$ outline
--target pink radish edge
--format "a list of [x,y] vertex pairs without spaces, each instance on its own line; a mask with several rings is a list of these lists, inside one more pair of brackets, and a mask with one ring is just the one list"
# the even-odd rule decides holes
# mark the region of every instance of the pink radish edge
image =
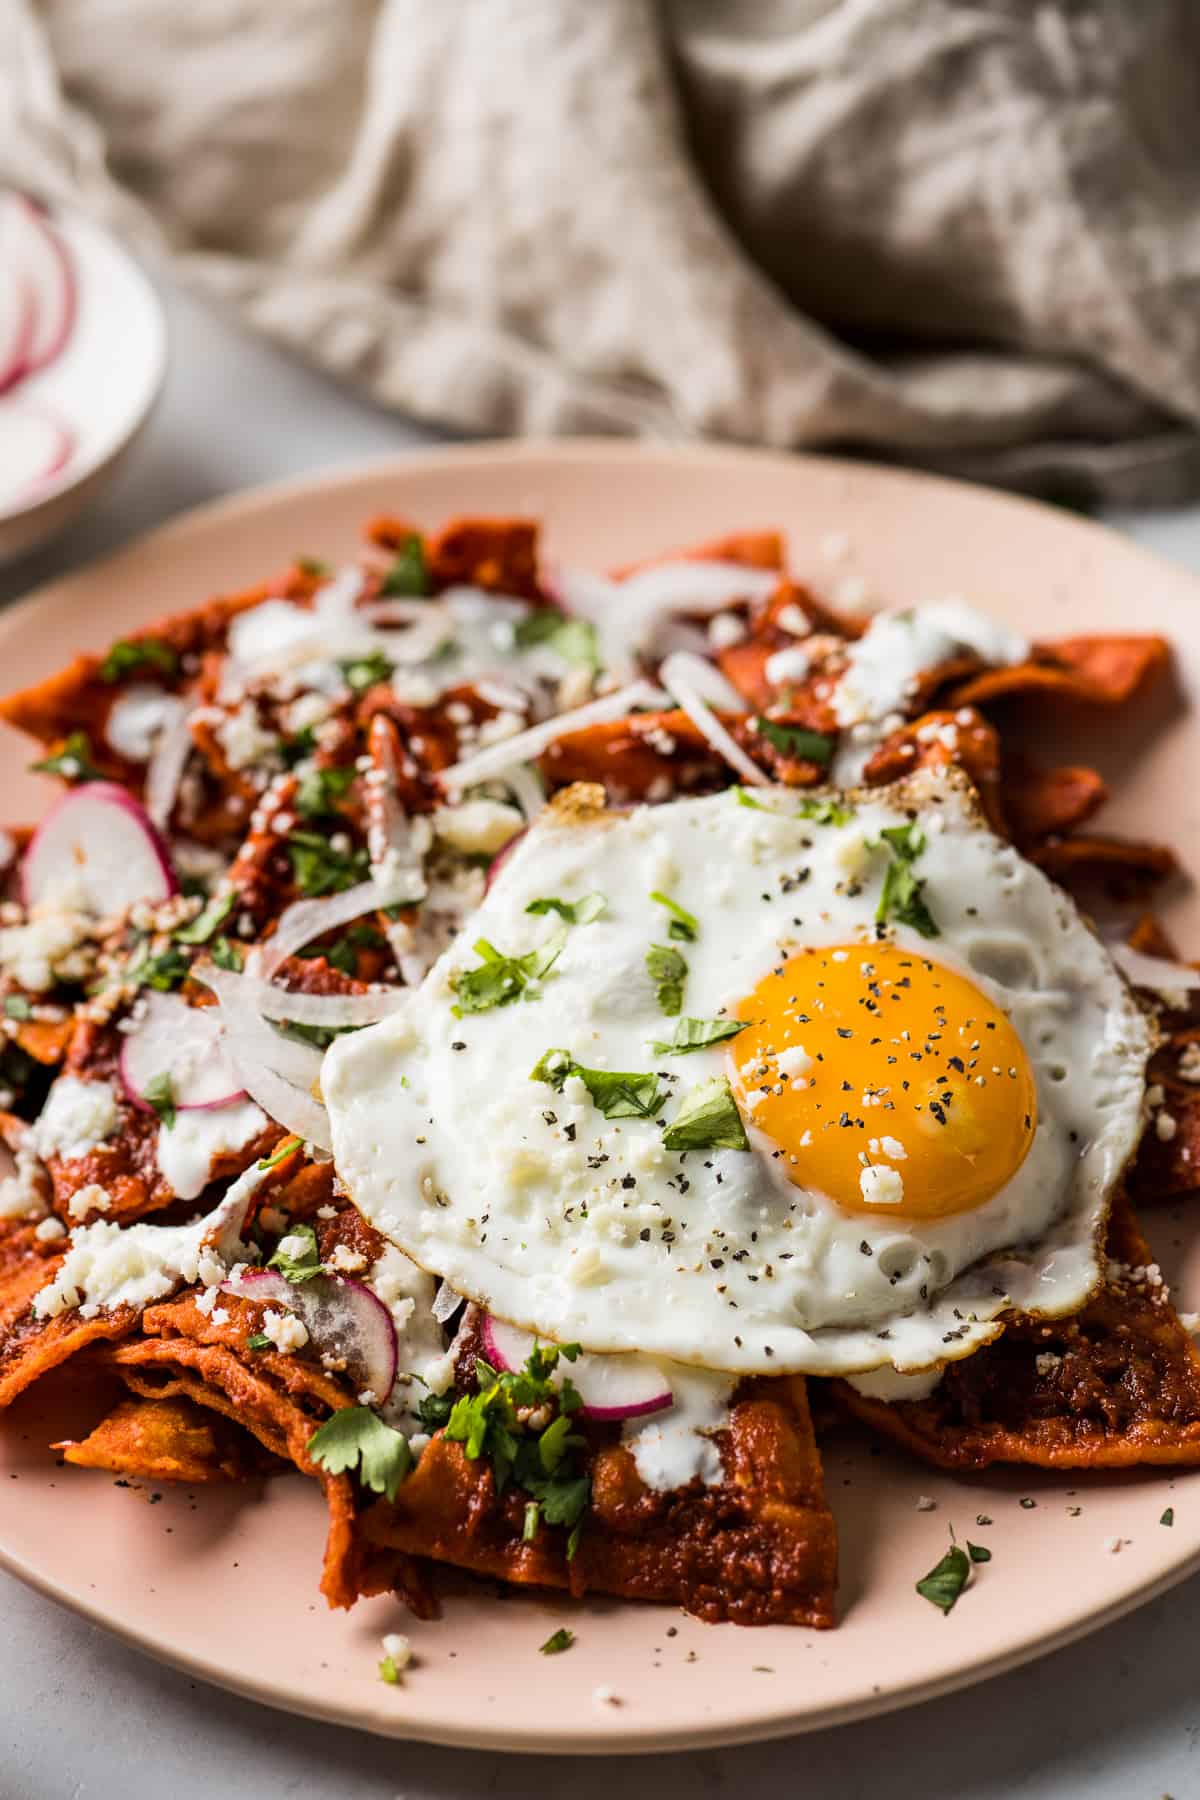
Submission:
[[[665,1387],[661,1392],[642,1400],[606,1406],[588,1404],[585,1400],[580,1410],[582,1415],[598,1422],[617,1422],[647,1416],[669,1408],[675,1400],[672,1392]],[[481,1337],[488,1361],[501,1372],[514,1372],[500,1345],[494,1326],[503,1322],[494,1320],[490,1312],[481,1313]],[[567,1366],[566,1373],[571,1376],[573,1367],[585,1379],[587,1367],[605,1360],[600,1354],[582,1353],[576,1364]],[[614,1355],[613,1362],[623,1359]],[[578,1390],[580,1384],[577,1378],[575,1384]]]
[[[56,319],[44,303],[46,296],[34,290],[34,323],[23,374],[30,375],[45,367],[59,355],[69,337],[77,312],[77,284],[70,256],[57,230],[43,208],[24,195],[13,195],[8,203],[19,211],[25,231],[37,234],[53,272],[51,279],[55,289],[54,301],[58,314]],[[48,316],[52,326],[38,343],[39,334]]]
[[51,829],[67,810],[85,804],[101,803],[114,806],[125,812],[141,830],[158,864],[163,886],[162,893],[138,896],[151,901],[168,899],[179,890],[166,842],[139,802],[117,784],[108,782],[92,782],[72,789],[61,796],[42,821],[29,845],[22,863],[20,885],[23,904],[31,906],[50,889],[36,880],[36,862],[39,846],[46,847]]
[[7,345],[0,344],[0,394],[23,377],[27,371],[29,351],[33,340],[35,324],[35,307],[32,286],[19,271],[12,276],[12,304],[11,329]]
[[485,878],[485,893],[490,889],[504,865],[529,830],[527,824],[502,846],[488,866]]
[[[144,1098],[127,1071],[126,1059],[128,1050],[128,1042],[123,1047],[118,1063],[118,1073],[125,1096],[135,1109],[144,1113],[154,1113],[156,1109]],[[216,1099],[200,1102],[176,1101],[176,1110],[180,1112],[219,1110],[247,1099],[246,1090],[242,1087]]]
[[[6,401],[0,408],[0,512],[31,503],[41,490],[59,474],[69,461],[75,447],[75,437],[63,422],[44,408],[27,406],[18,401]],[[19,471],[15,478],[12,473],[14,466]]]
[[[380,1404],[387,1399],[395,1383],[400,1353],[393,1317],[378,1296],[362,1281],[336,1273],[323,1276],[322,1280],[342,1298],[352,1316],[359,1339],[363,1377]],[[243,1269],[236,1280],[222,1282],[221,1290],[244,1298],[278,1302],[294,1309],[319,1343],[322,1337],[321,1318],[332,1310],[317,1294],[309,1292],[310,1284],[292,1284],[276,1271],[264,1268]]]

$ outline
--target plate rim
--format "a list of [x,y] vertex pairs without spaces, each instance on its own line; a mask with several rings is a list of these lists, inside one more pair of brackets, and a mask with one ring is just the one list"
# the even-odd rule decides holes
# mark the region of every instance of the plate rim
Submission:
[[[1106,1603],[1024,1643],[1009,1646],[958,1670],[902,1681],[800,1712],[777,1705],[738,1722],[704,1721],[673,1729],[619,1716],[589,1733],[575,1726],[509,1724],[495,1729],[478,1716],[459,1732],[408,1710],[389,1721],[366,1706],[358,1713],[311,1692],[300,1695],[221,1667],[215,1659],[113,1615],[8,1548],[0,1536],[0,1567],[39,1593],[98,1625],[144,1654],[217,1687],[279,1710],[399,1740],[525,1754],[638,1755],[768,1741],[891,1712],[964,1689],[1042,1657],[1105,1627],[1200,1571],[1200,1546],[1147,1581],[1133,1583]],[[66,609],[78,587],[135,565],[148,549],[157,552],[280,507],[382,481],[458,470],[466,481],[472,468],[493,469],[497,462],[520,465],[620,466],[711,468],[733,462],[769,469],[800,483],[810,468],[910,489],[915,483],[956,500],[969,497],[1023,517],[1028,512],[1104,552],[1120,545],[1121,555],[1200,597],[1200,576],[1103,522],[1067,512],[1049,503],[953,477],[850,458],[717,445],[679,445],[587,437],[566,439],[484,440],[391,452],[293,476],[205,502],[38,586],[11,603],[0,615],[0,647],[21,635],[49,600]]]

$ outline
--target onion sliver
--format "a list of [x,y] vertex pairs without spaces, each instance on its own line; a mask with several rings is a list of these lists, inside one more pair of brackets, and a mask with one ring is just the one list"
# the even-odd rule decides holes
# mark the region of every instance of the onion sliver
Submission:
[[1200,970],[1168,959],[1148,955],[1124,944],[1109,945],[1111,957],[1133,986],[1165,995],[1183,994],[1200,987]]
[[[664,1410],[673,1404],[673,1395],[659,1366],[638,1354],[580,1354],[572,1364],[560,1364],[556,1376],[567,1375],[581,1396],[583,1414],[597,1420],[616,1421],[646,1416]],[[481,1315],[481,1334],[485,1356],[498,1370],[521,1370],[538,1341],[531,1333],[485,1313]]]
[[370,1391],[377,1406],[387,1401],[395,1382],[398,1362],[398,1345],[394,1323],[386,1306],[364,1282],[336,1274],[319,1276],[305,1283],[291,1283],[273,1269],[243,1269],[221,1284],[222,1291],[248,1299],[286,1306],[300,1317],[316,1347],[325,1354],[346,1358],[347,1372],[358,1391]]
[[436,778],[442,789],[459,791],[483,781],[503,777],[518,764],[534,761],[554,740],[578,730],[621,718],[638,708],[652,708],[662,703],[660,691],[649,681],[638,681],[576,709],[568,711],[503,740],[437,774]]
[[149,816],[160,830],[165,830],[173,811],[187,763],[194,747],[190,729],[190,713],[184,710],[159,736],[147,767],[145,786],[145,804]]
[[374,910],[413,902],[411,874],[403,872],[393,880],[363,882],[339,893],[316,899],[294,902],[281,914],[276,931],[260,951],[259,971],[268,978],[286,958],[321,936]]
[[361,1026],[377,1022],[400,1009],[409,998],[405,991],[397,988],[350,994],[314,995],[290,991],[255,976],[227,972],[228,978],[224,984],[229,992],[234,992],[234,982],[243,1003],[267,1019],[334,1028]]
[[230,1105],[243,1098],[244,1092],[226,1055],[222,1020],[218,1008],[191,1006],[177,995],[151,992],[142,997],[134,1029],[124,1036],[119,1066],[122,1084],[133,1105],[146,1113],[154,1110],[145,1093],[156,1077],[168,1076],[175,1106],[181,1110],[208,1110]]
[[751,785],[770,785],[770,777],[738,745],[703,697],[701,686],[708,686],[710,677],[719,673],[701,659],[682,653],[676,653],[666,658],[659,671],[660,680],[714,750]]
[[282,1037],[253,1010],[241,993],[241,978],[206,961],[193,966],[192,976],[208,985],[217,996],[223,1013],[226,1052],[247,1093],[280,1125],[321,1149],[331,1151],[332,1141],[326,1109],[313,1097],[323,1056],[316,1048]]

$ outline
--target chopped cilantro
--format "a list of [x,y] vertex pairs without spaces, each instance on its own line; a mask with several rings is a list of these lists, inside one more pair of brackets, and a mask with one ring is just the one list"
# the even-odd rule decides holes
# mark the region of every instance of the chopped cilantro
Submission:
[[383,578],[381,593],[390,596],[424,597],[429,591],[429,581],[422,539],[414,533],[399,547],[394,560]]
[[91,742],[84,731],[76,731],[69,734],[58,750],[45,758],[30,765],[31,772],[41,772],[60,776],[70,781],[85,782],[104,779],[102,773],[93,763]]
[[169,1130],[175,1126],[177,1115],[177,1109],[172,1077],[165,1072],[151,1079],[143,1091],[143,1097],[154,1111],[163,1125]]
[[593,922],[605,912],[607,904],[605,896],[598,892],[593,892],[572,903],[556,897],[539,898],[530,902],[525,909],[527,914],[544,915],[553,912],[569,924],[575,925]]
[[127,970],[127,979],[141,986],[148,987],[160,992],[170,992],[188,977],[191,962],[186,954],[171,944],[166,949],[154,956],[143,956]]
[[665,1149],[673,1151],[714,1148],[749,1150],[749,1145],[743,1123],[727,1079],[721,1075],[699,1083],[684,1096],[678,1112],[663,1134],[662,1142]]
[[317,748],[315,726],[306,726],[292,736],[281,741],[280,753],[286,767],[291,768],[314,753]]
[[759,714],[753,721],[754,729],[784,756],[806,760],[824,766],[830,762],[834,748],[834,740],[831,736],[802,728],[781,724]]
[[1173,1527],[1174,1521],[1174,1511],[1173,1507],[1167,1507],[1160,1517],[1159,1521],[1160,1525],[1168,1527]]
[[514,641],[518,648],[541,646],[549,648],[567,662],[597,672],[601,665],[595,628],[591,622],[582,618],[569,616],[552,608],[536,610],[518,622],[515,628]]
[[647,970],[656,990],[656,996],[660,1009],[668,1016],[678,1015],[682,1010],[684,985],[688,972],[688,964],[680,952],[669,946],[654,945],[646,953],[645,961]]
[[293,1224],[268,1262],[267,1267],[279,1271],[289,1283],[302,1284],[322,1274],[320,1257],[315,1233],[311,1225],[302,1222]]
[[353,848],[347,851],[335,850],[327,839],[314,831],[293,830],[285,841],[297,885],[306,896],[320,897],[348,889],[369,876],[369,861],[366,848]]
[[27,996],[15,993],[4,996],[4,1011],[7,1017],[18,1020],[26,1020],[30,1018],[32,1013],[32,1004]]
[[[468,1459],[488,1458],[498,1493],[503,1492],[511,1479],[537,1503],[539,1515],[547,1524],[568,1527],[567,1559],[575,1555],[584,1513],[590,1499],[590,1479],[576,1464],[577,1453],[586,1449],[586,1439],[571,1429],[571,1415],[578,1411],[582,1401],[568,1377],[557,1388],[550,1379],[562,1357],[574,1362],[579,1346],[535,1345],[522,1371],[499,1373],[480,1358],[476,1365],[478,1391],[455,1401],[444,1436],[462,1444]],[[541,1432],[532,1432],[524,1421],[534,1412],[557,1401],[558,1414]]]
[[413,1460],[407,1437],[387,1425],[369,1408],[358,1405],[337,1410],[310,1438],[307,1448],[313,1460],[332,1474],[355,1471],[364,1486],[393,1500],[399,1487],[411,1469]]
[[324,958],[332,967],[349,976],[356,976],[359,964],[359,952],[365,950],[387,950],[387,940],[379,930],[366,924],[357,923],[352,925],[330,945],[307,947],[295,953],[303,959]]
[[305,575],[318,578],[329,578],[333,572],[331,565],[320,558],[306,554],[297,554],[294,559],[296,568]]
[[390,1685],[398,1685],[401,1680],[401,1671],[392,1656],[386,1656],[378,1663],[378,1672],[381,1680]]
[[457,998],[457,1004],[452,1010],[456,1016],[487,1011],[510,1003],[519,997],[536,998],[536,990],[530,985],[547,975],[565,947],[568,931],[565,924],[556,929],[540,948],[518,957],[504,956],[487,939],[477,939],[473,949],[482,960],[477,968],[460,972],[451,978],[450,984]]
[[566,1628],[558,1628],[539,1648],[539,1653],[545,1655],[553,1655],[561,1653],[570,1648],[575,1641],[574,1633]]
[[799,817],[821,825],[843,826],[851,822],[855,816],[854,809],[842,803],[829,798],[807,798],[802,803],[799,810]]
[[356,775],[355,767],[312,768],[303,775],[297,787],[294,802],[297,813],[306,818],[319,818],[336,813],[337,802],[344,798]]
[[968,1540],[966,1546],[971,1563],[985,1563],[991,1560],[992,1554],[991,1550],[984,1546],[973,1544]]
[[529,1501],[525,1507],[522,1534],[522,1542],[529,1543],[535,1541],[537,1536],[541,1510],[538,1501]]
[[210,945],[210,954],[213,961],[218,967],[238,972],[244,969],[244,956],[240,946],[224,936],[218,936]]
[[189,923],[176,930],[174,936],[177,942],[193,945],[206,944],[226,921],[235,906],[237,895],[231,891],[213,897],[199,914]]
[[438,1394],[431,1392],[422,1396],[417,1408],[417,1415],[423,1429],[431,1434],[445,1426],[451,1414],[455,1402],[453,1392]]
[[969,1579],[970,1564],[967,1553],[955,1543],[947,1551],[941,1560],[926,1576],[915,1584],[916,1591],[945,1614],[952,1610]]
[[39,1064],[14,1042],[0,1039],[0,1085],[20,1092],[27,1088],[37,1075],[44,1072]]
[[296,1136],[291,1136],[284,1139],[270,1156],[259,1160],[256,1166],[261,1171],[269,1171],[279,1166],[293,1154],[303,1146],[300,1138]]
[[670,1040],[653,1040],[650,1047],[658,1055],[682,1055],[717,1044],[735,1036],[747,1027],[748,1021],[723,1019],[707,1020],[686,1017],[679,1019]]
[[749,809],[772,813],[774,809],[766,806],[753,798],[749,790],[739,784],[735,784],[732,790],[736,800],[739,805]]
[[552,1049],[545,1053],[531,1072],[530,1079],[547,1083],[560,1092],[568,1076],[576,1076],[583,1081],[596,1108],[607,1118],[633,1117],[652,1118],[661,1110],[666,1098],[659,1085],[658,1077],[652,1073],[631,1073],[588,1068],[577,1063],[566,1050]]
[[136,640],[119,640],[114,643],[100,665],[99,674],[104,682],[112,684],[133,673],[148,669],[173,677],[179,670],[179,659],[175,650],[161,639],[148,637]]
[[246,1340],[247,1348],[257,1351],[267,1350],[273,1348],[273,1340],[263,1333],[256,1333]]
[[648,895],[651,900],[667,909],[671,916],[668,926],[668,936],[677,941],[695,941],[699,933],[699,923],[696,917],[661,892],[655,890]]
[[393,671],[393,665],[381,651],[375,650],[361,657],[340,661],[339,667],[352,691],[360,693],[379,683],[389,680]]
[[918,825],[913,821],[904,826],[884,828],[879,836],[893,855],[886,871],[876,915],[877,923],[891,921],[907,925],[928,939],[941,935],[923,898],[924,881],[915,876],[912,865],[925,849],[926,839]]

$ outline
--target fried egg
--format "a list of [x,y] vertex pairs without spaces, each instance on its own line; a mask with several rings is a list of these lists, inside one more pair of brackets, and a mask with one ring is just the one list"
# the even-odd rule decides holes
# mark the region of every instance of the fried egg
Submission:
[[637,1351],[715,1370],[768,1373],[930,1369],[978,1349],[1013,1309],[1060,1317],[1079,1308],[1099,1278],[1099,1248],[1111,1195],[1140,1134],[1150,1030],[1127,985],[1069,899],[981,820],[970,784],[955,771],[925,771],[886,790],[835,797],[756,789],[611,814],[579,789],[559,798],[514,850],[481,907],[402,1012],[331,1047],[321,1075],[339,1171],[360,1210],[414,1260],[507,1320],[594,1351]]

